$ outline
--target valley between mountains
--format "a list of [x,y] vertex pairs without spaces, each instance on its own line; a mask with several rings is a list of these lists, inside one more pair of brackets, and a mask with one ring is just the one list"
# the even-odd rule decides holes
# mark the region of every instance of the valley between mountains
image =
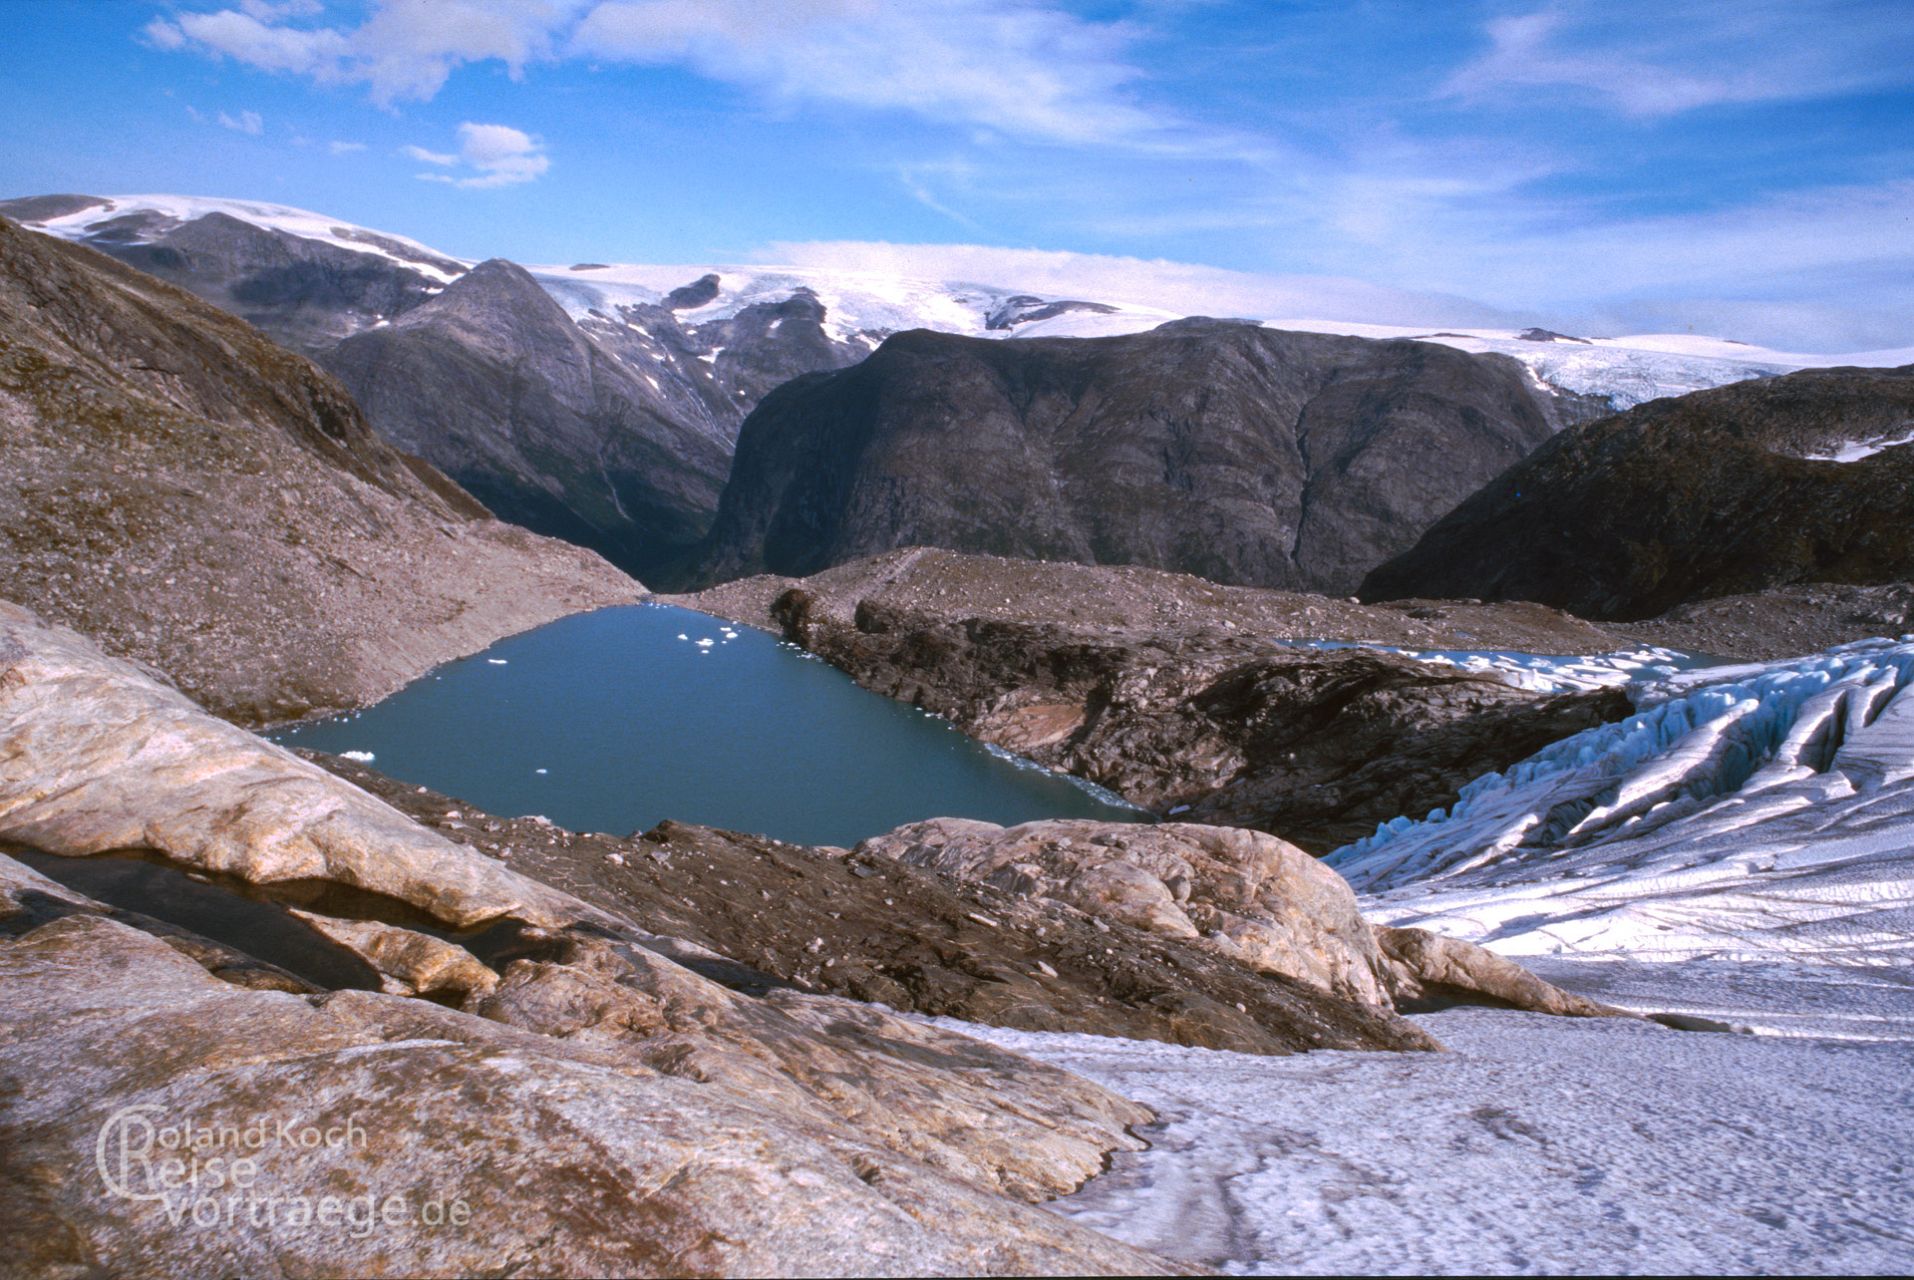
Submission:
[[[403,237],[272,204],[166,196],[37,195],[0,204],[0,1220],[17,1274],[584,1275],[1724,1271],[1903,1272],[1914,1259],[1914,981],[1914,352],[1811,358],[1689,337],[1434,331],[1181,316],[1137,300],[766,266],[468,263]],[[559,787],[522,727],[542,716],[594,744],[592,720],[540,696],[519,639],[571,616],[650,616],[688,608],[671,659],[738,680],[780,664],[827,664],[834,697],[939,721],[992,768],[1067,774],[1122,818],[933,812],[835,845],[675,816],[642,831],[598,831],[434,784],[386,748],[318,752],[297,736],[466,669],[494,674],[487,732],[411,731],[428,756],[497,758],[527,785]],[[257,1150],[251,1175],[281,1201],[403,1202],[402,1224],[381,1234],[221,1216],[220,1200],[104,1145],[138,1115],[239,1133],[261,1115],[364,1142]],[[725,756],[714,739],[751,739],[760,766],[820,749],[835,728],[790,711],[735,716],[700,740],[642,723],[623,769]],[[565,674],[616,716],[619,676],[675,670],[633,629]],[[406,1212],[462,1205],[457,1232]]]

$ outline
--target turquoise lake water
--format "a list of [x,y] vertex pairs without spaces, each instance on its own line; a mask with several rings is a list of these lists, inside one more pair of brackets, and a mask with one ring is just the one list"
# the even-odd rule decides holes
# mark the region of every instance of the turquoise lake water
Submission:
[[372,768],[507,816],[542,815],[569,829],[629,834],[668,818],[764,834],[796,842],[847,845],[906,822],[937,816],[971,817],[1007,824],[1050,817],[1147,818],[1107,792],[994,752],[932,716],[856,686],[844,673],[766,634],[675,607],[647,604],[571,616],[440,668],[370,709],[274,733],[275,741],[335,753],[370,752]]

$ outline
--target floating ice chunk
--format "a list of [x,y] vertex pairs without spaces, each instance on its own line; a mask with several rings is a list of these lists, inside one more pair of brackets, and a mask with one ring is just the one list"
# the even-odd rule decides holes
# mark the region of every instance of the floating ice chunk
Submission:
[[357,750],[349,750],[339,753],[341,757],[362,763],[372,763],[377,758],[373,752]]
[[493,658],[487,659],[488,665],[508,665],[508,660]]
[[716,642],[709,638],[702,638],[695,643],[702,649],[708,649],[714,646]]

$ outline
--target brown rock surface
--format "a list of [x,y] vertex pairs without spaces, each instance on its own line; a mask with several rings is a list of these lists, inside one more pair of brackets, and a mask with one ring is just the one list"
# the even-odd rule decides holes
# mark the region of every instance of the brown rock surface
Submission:
[[1631,707],[1620,691],[1544,696],[1480,675],[1367,649],[1313,649],[1280,643],[1295,638],[1347,638],[1394,645],[1504,647],[1539,652],[1589,652],[1618,647],[1615,638],[1566,615],[1526,605],[1492,607],[1420,602],[1398,610],[1213,584],[1151,571],[1040,564],[916,550],[830,571],[801,584],[759,578],[672,601],[762,626],[768,622],[872,689],[943,715],[969,734],[1109,787],[1141,806],[1202,823],[1255,827],[1320,854],[1368,834],[1382,821],[1450,804],[1462,785],[1573,733],[1625,715]]
[[1353,892],[1344,878],[1294,846],[1265,833],[1184,823],[1138,826],[1067,820],[1033,822],[1010,828],[962,819],[933,819],[864,841],[857,849],[1017,892],[1068,901],[1093,914],[1173,937],[1199,938],[1230,959],[1256,971],[1282,974],[1351,1000],[1388,1006],[1388,967],[1358,909]]
[[593,554],[498,523],[446,477],[379,440],[337,382],[232,316],[100,254],[24,231],[0,218],[0,443],[8,462],[0,483],[0,595],[85,632],[110,652],[157,667],[209,708],[244,723],[264,723],[373,702],[438,663],[572,612],[639,599],[645,590]]
[[1604,624],[1650,644],[1750,661],[1770,661],[1798,657],[1862,639],[1903,636],[1914,631],[1914,582],[1867,585],[1813,584],[1772,587],[1756,593],[1720,597],[1683,604],[1656,618],[1639,622]]
[[[510,866],[703,952],[673,951],[680,962],[735,989],[812,991],[877,1001],[894,1008],[1028,1030],[1078,1031],[1272,1055],[1317,1048],[1433,1050],[1437,1042],[1386,1007],[1341,999],[1302,979],[1254,971],[1226,949],[1183,933],[1159,933],[1048,898],[948,876],[869,852],[810,848],[757,836],[669,822],[635,840],[571,832],[537,819],[497,819],[450,798],[394,781],[359,763],[314,754],[312,759],[444,834]],[[1266,927],[1245,919],[1242,931],[1253,939]],[[1269,839],[1238,831],[1218,836]]]
[[[874,1008],[784,989],[755,998],[728,990],[666,956],[712,953],[656,934],[428,831],[328,774],[201,712],[133,668],[10,609],[0,633],[0,835],[55,869],[121,862],[154,882],[174,881],[255,905],[330,890],[319,923],[282,909],[273,930],[347,942],[367,980],[342,983],[240,981],[246,936],[195,938],[90,900],[0,854],[0,1208],[22,1273],[137,1272],[464,1274],[520,1269],[553,1274],[1134,1271],[1163,1264],[1015,1202],[1050,1197],[1088,1178],[1148,1112],[1068,1074]],[[261,1116],[323,1127],[355,1123],[368,1140],[343,1149],[274,1148],[261,1155],[260,1192],[285,1197],[464,1197],[472,1217],[456,1231],[407,1220],[363,1233],[271,1220],[174,1229],[156,1202],[115,1196],[93,1168],[101,1126],[120,1108],[151,1105],[166,1123],[238,1128]],[[439,986],[461,1009],[352,986],[432,987],[431,976],[484,966],[500,979]],[[139,894],[157,912],[168,894]]]
[[1391,989],[1398,1003],[1405,1006],[1427,1003],[1491,1003],[1532,1011],[1572,1017],[1636,1016],[1552,985],[1514,962],[1469,942],[1432,934],[1425,930],[1375,925],[1374,935],[1392,970]]

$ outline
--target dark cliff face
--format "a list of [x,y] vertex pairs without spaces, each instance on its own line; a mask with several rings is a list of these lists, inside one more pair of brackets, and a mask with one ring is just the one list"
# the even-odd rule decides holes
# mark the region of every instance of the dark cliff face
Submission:
[[705,531],[725,475],[728,452],[709,431],[679,412],[618,354],[589,339],[527,272],[510,263],[495,259],[476,267],[439,295],[391,324],[352,336],[323,357],[323,363],[353,392],[382,433],[442,468],[506,520],[594,548],[640,576],[695,542]]
[[1364,599],[1435,596],[1533,600],[1605,619],[1644,619],[1687,602],[1799,583],[1882,583],[1914,579],[1914,446],[1889,447],[1853,462],[1816,460],[1851,444],[1878,444],[1914,436],[1914,367],[1891,370],[1820,369],[1657,401],[1565,433],[1490,483],[1429,530],[1412,550],[1377,569],[1362,585]]
[[1548,438],[1551,426],[1515,362],[1471,356],[1432,344],[1279,332],[1244,323],[1196,319],[1121,338],[993,341],[919,331],[897,335],[853,369],[795,379],[768,396],[746,422],[717,521],[695,567],[709,581],[762,570],[801,575],[866,555],[914,543],[1021,557],[1170,568],[1225,582],[1348,593],[1367,570],[1403,549],[1464,495]]

